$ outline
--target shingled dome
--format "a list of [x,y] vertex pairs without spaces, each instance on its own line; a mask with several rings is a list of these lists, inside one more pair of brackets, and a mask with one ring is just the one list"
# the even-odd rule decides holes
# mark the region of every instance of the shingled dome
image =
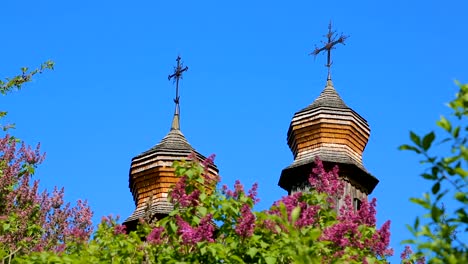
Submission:
[[307,179],[313,167],[315,157],[319,157],[325,164],[331,166],[338,165],[341,172],[347,174],[347,180],[353,183],[362,193],[369,194],[379,181],[369,173],[362,164],[362,154],[368,141],[370,129],[366,120],[346,105],[334,88],[332,81],[329,79],[323,91],[314,102],[294,115],[288,131],[287,140],[294,157],[293,163],[283,170],[278,185],[290,193],[302,190],[307,183]]
[[[135,211],[123,222],[128,226],[134,226],[140,218],[144,218],[146,214],[153,216],[157,219],[159,219],[170,213],[173,208],[172,204],[168,200],[168,194],[172,186],[176,184],[179,179],[174,173],[174,169],[171,164],[175,161],[187,160],[190,154],[194,153],[198,160],[202,160],[207,159],[195,150],[186,139],[180,130],[173,128],[159,143],[150,149],[138,155],[132,159],[129,175],[129,187],[133,197],[136,207]],[[209,173],[214,175],[218,175],[218,168],[214,165],[210,165],[208,169]],[[151,202],[151,206],[147,205]]]

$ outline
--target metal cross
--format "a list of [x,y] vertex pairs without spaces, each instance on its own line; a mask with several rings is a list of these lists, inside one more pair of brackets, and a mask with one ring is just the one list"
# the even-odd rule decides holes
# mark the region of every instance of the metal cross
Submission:
[[177,108],[179,105],[179,79],[182,79],[182,73],[188,70],[188,67],[183,67],[183,63],[179,62],[181,61],[181,59],[179,55],[176,60],[177,61],[177,65],[178,66],[174,67],[174,72],[173,74],[168,76],[168,80],[175,79],[176,85],[176,96],[174,99],[174,103],[175,101]]
[[316,56],[323,51],[327,50],[327,64],[325,65],[328,69],[328,79],[331,79],[330,70],[332,64],[331,57],[331,50],[335,48],[334,46],[340,43],[344,45],[344,41],[349,37],[342,34],[337,38],[338,37],[334,34],[337,32],[333,31],[332,30],[332,25],[331,20],[328,27],[328,34],[326,35],[327,39],[327,43],[323,43],[325,44],[322,48],[318,48],[316,47],[314,51],[308,55],[312,55]]

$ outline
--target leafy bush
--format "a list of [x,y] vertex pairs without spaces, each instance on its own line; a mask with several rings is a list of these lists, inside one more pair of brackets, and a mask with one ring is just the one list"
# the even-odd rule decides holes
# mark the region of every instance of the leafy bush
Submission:
[[411,131],[410,135],[412,145],[402,145],[399,149],[412,151],[423,157],[421,163],[428,166],[421,176],[425,179],[433,182],[430,192],[424,193],[422,198],[412,198],[411,201],[423,207],[428,213],[421,218],[416,218],[414,225],[408,227],[415,238],[403,242],[414,244],[418,250],[412,260],[407,253],[403,259],[414,261],[419,258],[427,258],[429,263],[468,263],[468,246],[466,242],[466,233],[468,229],[468,217],[467,213],[468,199],[468,172],[467,168],[468,154],[467,144],[468,120],[468,84],[458,84],[459,90],[455,99],[448,104],[453,112],[452,121],[443,116],[437,122],[437,126],[441,128],[444,134],[442,139],[437,147],[438,152],[443,154],[435,155],[433,149],[433,143],[436,139],[436,133],[433,131],[423,136],[420,136]]

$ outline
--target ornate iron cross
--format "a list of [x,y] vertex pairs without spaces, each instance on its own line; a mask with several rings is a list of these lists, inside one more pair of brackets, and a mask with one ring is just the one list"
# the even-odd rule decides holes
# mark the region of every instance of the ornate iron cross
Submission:
[[[179,106],[179,80],[182,79],[182,73],[188,70],[188,67],[183,67],[183,63],[181,63],[181,59],[179,55],[176,60],[177,61],[177,65],[178,66],[174,67],[174,72],[173,74],[168,76],[168,80],[174,79],[174,80],[176,84],[176,96],[174,99],[175,104],[176,102],[176,107],[178,108]],[[177,109],[175,110],[178,112]]]
[[344,41],[349,37],[342,34],[337,38],[336,33],[335,31],[332,31],[332,25],[331,20],[328,27],[328,34],[324,36],[328,37],[327,38],[327,41],[323,47],[319,48],[316,47],[314,51],[308,55],[312,55],[316,56],[323,51],[327,51],[327,64],[325,65],[328,69],[328,79],[331,79],[330,69],[332,64],[331,57],[331,50],[335,48],[334,46],[340,43],[344,45]]

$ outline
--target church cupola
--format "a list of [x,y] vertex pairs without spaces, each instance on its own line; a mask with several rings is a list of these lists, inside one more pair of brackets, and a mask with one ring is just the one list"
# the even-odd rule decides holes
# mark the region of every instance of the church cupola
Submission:
[[[139,220],[149,216],[151,217],[150,221],[158,220],[168,215],[172,211],[173,206],[168,199],[168,194],[172,186],[178,182],[179,178],[175,175],[175,171],[171,164],[175,161],[187,160],[189,155],[192,153],[200,160],[207,159],[192,147],[180,130],[179,80],[182,78],[182,73],[188,70],[188,67],[183,67],[178,56],[174,74],[169,75],[169,80],[173,79],[176,85],[175,110],[171,128],[169,132],[158,144],[146,151],[138,155],[132,159],[129,175],[129,187],[133,197],[136,207],[135,211],[122,223],[127,226],[128,231],[135,229]],[[208,173],[217,176],[218,172],[217,166],[213,164],[208,166]]]
[[337,40],[329,24],[328,41],[323,48],[315,50],[312,54],[316,55],[323,51],[327,51],[328,58],[327,62],[328,76],[325,88],[312,104],[294,114],[293,118],[290,124],[287,136],[287,142],[294,156],[294,162],[282,171],[278,185],[284,189],[290,194],[306,189],[309,185],[308,178],[314,166],[315,157],[319,157],[328,169],[338,164],[340,175],[345,182],[345,192],[358,201],[365,199],[373,190],[379,181],[367,171],[362,162],[362,155],[370,135],[370,129],[367,121],[345,104],[335,89],[331,79],[330,68],[331,64],[330,57],[330,52],[336,44],[343,43],[347,36],[341,35]]

